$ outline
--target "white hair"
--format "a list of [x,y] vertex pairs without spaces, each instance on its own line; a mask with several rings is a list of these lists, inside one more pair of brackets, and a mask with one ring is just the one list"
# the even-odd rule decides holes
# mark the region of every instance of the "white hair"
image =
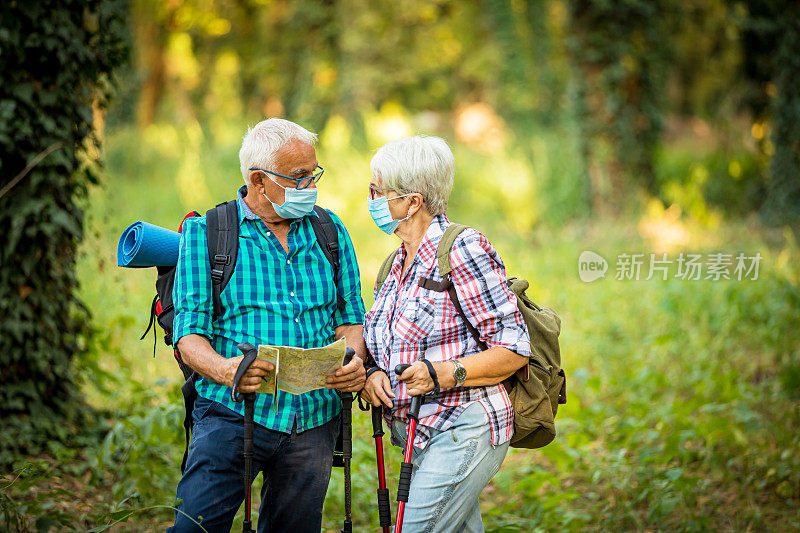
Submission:
[[446,142],[438,137],[419,135],[392,141],[379,148],[371,160],[370,167],[373,175],[381,181],[382,187],[394,190],[402,194],[411,193],[421,193],[428,211],[434,216],[444,213],[447,207],[447,202],[453,187],[455,170],[455,161],[452,152]]
[[241,148],[239,153],[240,167],[245,184],[250,185],[250,168],[258,168],[272,171],[275,155],[279,149],[289,142],[296,139],[313,145],[316,140],[317,135],[290,121],[278,118],[270,118],[260,122],[248,130],[243,139]]

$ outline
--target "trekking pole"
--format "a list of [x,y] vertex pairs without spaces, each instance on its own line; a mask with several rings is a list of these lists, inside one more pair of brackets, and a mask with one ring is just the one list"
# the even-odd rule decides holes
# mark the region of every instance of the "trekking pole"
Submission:
[[252,527],[251,518],[251,485],[253,450],[254,414],[255,393],[238,394],[237,390],[240,379],[257,357],[257,349],[249,343],[239,343],[238,348],[244,355],[235,375],[231,396],[233,401],[238,402],[244,400],[244,486],[245,494],[244,502],[245,506],[244,510],[243,533],[255,533]]
[[[408,425],[407,441],[404,454],[404,460],[401,464],[401,468],[398,483],[398,491],[397,495],[398,507],[397,516],[394,533],[401,533],[405,506],[408,500],[412,471],[412,465],[411,461],[412,457],[413,445],[419,413],[422,403],[422,395],[412,396],[411,404],[407,416],[409,420]],[[395,374],[399,377],[411,364],[398,364],[395,368]]]
[[244,400],[244,408],[245,412],[244,421],[244,461],[245,471],[244,475],[245,501],[243,528],[243,533],[254,533],[251,523],[251,484],[253,451],[254,447],[253,437],[254,429],[254,413],[255,393],[246,393]]
[[389,496],[389,492],[386,486],[384,459],[382,442],[382,438],[384,434],[382,419],[382,406],[372,406],[371,415],[372,413],[373,437],[375,439],[377,467],[378,473],[378,486],[377,495],[380,525],[384,533],[389,533],[391,525],[391,512]]
[[[352,498],[351,471],[352,445],[352,412],[353,394],[350,392],[339,392],[342,404],[342,433],[344,478],[345,516],[341,533],[352,533],[351,496]],[[348,364],[356,353],[353,348],[348,347],[345,354],[344,365]]]

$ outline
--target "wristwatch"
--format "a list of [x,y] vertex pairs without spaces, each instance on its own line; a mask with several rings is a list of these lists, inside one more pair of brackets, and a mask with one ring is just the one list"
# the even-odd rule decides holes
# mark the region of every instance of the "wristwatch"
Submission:
[[456,382],[456,387],[462,387],[467,377],[467,372],[465,367],[457,360],[452,360],[455,366],[453,374],[454,378]]

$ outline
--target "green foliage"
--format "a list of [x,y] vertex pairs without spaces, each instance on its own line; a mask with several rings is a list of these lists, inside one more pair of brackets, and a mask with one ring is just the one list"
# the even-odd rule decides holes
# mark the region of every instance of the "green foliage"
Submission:
[[55,528],[62,528],[73,523],[74,517],[73,513],[65,509],[56,507],[55,503],[77,498],[74,493],[63,488],[56,488],[40,492],[33,497],[24,501],[17,501],[13,496],[26,493],[38,485],[48,482],[53,472],[52,468],[44,461],[38,461],[33,463],[28,463],[12,473],[12,479],[0,488],[0,523],[4,531],[13,532],[31,531],[30,525],[38,532],[45,532]]
[[752,88],[750,81],[740,75],[742,57],[740,24],[730,8],[728,0],[693,0],[689,2],[681,2],[670,15],[674,19],[669,37],[673,47],[671,88],[667,89],[670,96],[669,109],[680,116],[697,117],[723,123],[731,118],[734,109],[740,105],[744,94],[749,93]]
[[484,3],[484,11],[489,23],[491,40],[502,60],[498,66],[496,79],[483,80],[487,85],[487,98],[498,110],[517,135],[523,136],[533,121],[542,126],[555,125],[560,115],[552,109],[558,105],[567,82],[567,74],[557,32],[552,30],[558,23],[549,11],[558,4],[544,0],[521,2],[506,0],[491,0]]
[[656,181],[658,188],[658,196],[668,205],[676,204],[685,212],[697,220],[705,220],[712,209],[729,216],[738,217],[745,216],[763,203],[765,195],[765,189],[760,161],[757,155],[746,151],[732,152],[720,147],[700,154],[695,147],[681,146],[673,146],[669,150],[659,149],[656,153]]
[[741,105],[751,111],[755,120],[762,120],[768,117],[773,94],[769,87],[779,67],[776,54],[781,26],[785,24],[792,25],[792,17],[784,17],[786,9],[792,5],[792,1],[754,0],[744,2],[740,0],[727,0],[731,18],[740,33],[741,51],[742,57],[737,74],[744,86]]
[[[138,494],[127,497],[117,503],[99,502],[93,506],[80,504],[81,496],[74,490],[69,490],[53,482],[59,478],[77,474],[62,465],[53,466],[44,461],[29,462],[11,472],[10,481],[0,487],[0,523],[3,527],[3,531],[19,533],[34,531],[45,533],[51,531],[80,531],[86,533],[99,533],[120,524],[137,521],[157,510],[162,515],[171,516],[176,510],[173,505],[153,505],[146,507],[132,507],[138,499]],[[208,531],[193,518],[189,517],[203,531]]]
[[184,443],[183,424],[184,409],[182,401],[163,402],[163,398],[181,398],[178,388],[167,391],[159,386],[158,392],[138,390],[134,396],[141,402],[134,413],[118,413],[117,419],[106,436],[102,445],[88,461],[91,466],[100,471],[115,472],[112,488],[113,497],[117,500],[134,495],[139,501],[155,501],[158,497],[173,491],[179,474],[179,467]]
[[[0,464],[8,464],[11,455],[20,451],[38,452],[64,440],[86,422],[69,367],[86,331],[88,312],[73,295],[77,282],[74,269],[77,246],[83,235],[83,212],[75,203],[85,197],[87,184],[95,181],[95,171],[85,159],[94,149],[92,105],[102,106],[106,98],[106,77],[125,56],[124,2],[10,2],[0,6],[0,72],[4,73],[0,91],[0,170],[3,176],[4,194],[0,199],[0,315],[4,317],[0,329],[0,403],[3,407]],[[11,179],[48,148],[51,152],[26,176],[12,186]]]

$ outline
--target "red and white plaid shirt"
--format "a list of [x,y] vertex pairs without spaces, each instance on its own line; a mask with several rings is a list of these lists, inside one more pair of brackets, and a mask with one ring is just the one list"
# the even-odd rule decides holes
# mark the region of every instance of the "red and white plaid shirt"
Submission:
[[[397,364],[414,362],[423,357],[432,362],[444,362],[477,353],[481,351],[446,293],[423,288],[418,285],[420,277],[442,280],[436,259],[437,247],[450,221],[443,213],[434,218],[421,243],[416,256],[401,281],[400,274],[406,255],[405,245],[401,245],[387,277],[380,291],[375,293],[373,306],[365,316],[364,335],[367,346],[375,362],[387,372],[396,396],[392,415],[405,419],[411,402],[405,385],[398,380],[393,370]],[[463,310],[472,325],[476,327],[486,345],[504,347],[522,356],[531,357],[529,336],[514,294],[508,287],[504,265],[498,253],[482,233],[470,228],[462,232],[455,240],[450,257],[453,270],[451,276]],[[493,446],[509,441],[513,433],[513,410],[506,389],[500,384],[491,386],[444,388],[436,402],[426,401],[420,411],[415,446],[423,449],[430,437],[429,428],[445,431],[472,402],[480,402],[486,411],[490,421]]]

